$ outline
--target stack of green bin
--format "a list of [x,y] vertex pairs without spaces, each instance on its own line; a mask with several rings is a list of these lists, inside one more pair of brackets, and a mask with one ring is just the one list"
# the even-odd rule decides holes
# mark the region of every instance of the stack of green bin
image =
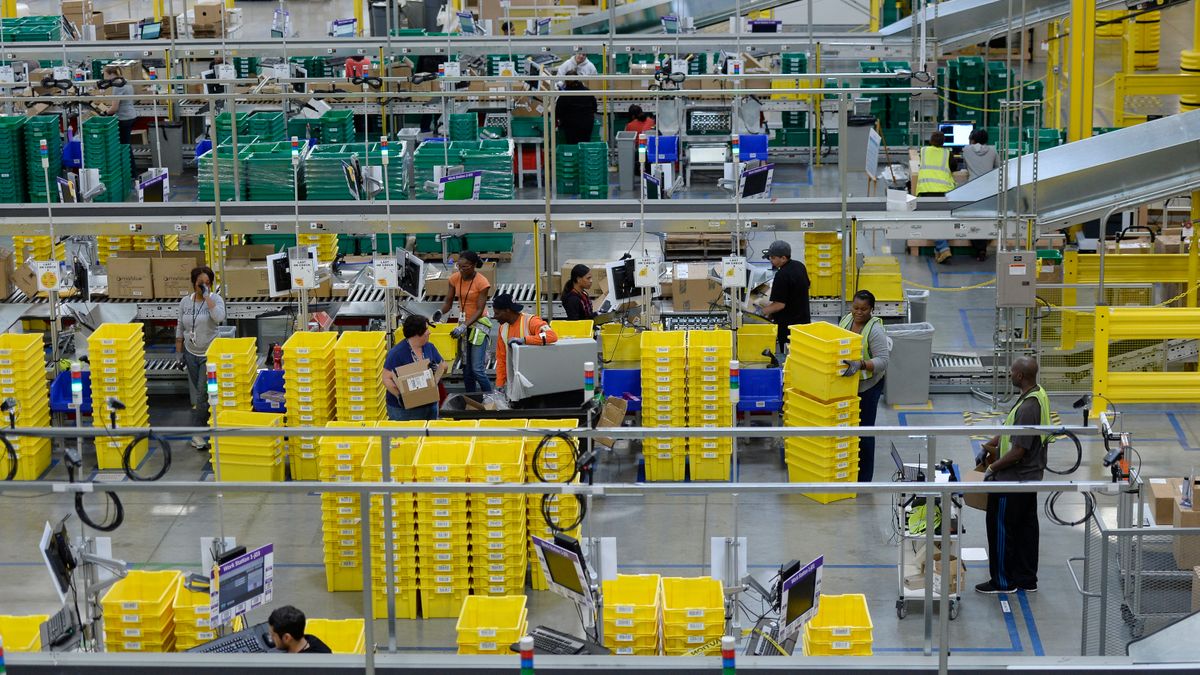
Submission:
[[459,141],[476,141],[479,139],[478,116],[474,113],[453,113],[449,115],[449,138],[452,142]]
[[507,54],[489,54],[486,58],[486,68],[488,77],[495,77],[499,75],[499,67],[501,62],[507,61],[511,61],[519,64],[520,60],[517,55]]
[[979,126],[985,125],[986,119],[985,115],[987,67],[984,58],[973,56],[964,56],[948,61],[948,85],[950,89],[951,115],[953,119],[973,122]]
[[[233,130],[233,118],[230,112],[222,112],[217,115],[216,120],[216,143],[223,144],[232,140]],[[237,133],[241,144],[243,136],[250,135],[248,122],[250,115],[248,113],[241,112],[237,114]]]
[[330,76],[331,71],[325,58],[317,56],[294,56],[289,59],[292,63],[298,64],[304,68],[308,77],[313,78],[322,78]]
[[[24,139],[26,168],[25,176],[28,195],[30,203],[58,202],[58,194],[56,180],[62,170],[62,142],[59,115],[38,115],[27,120]],[[43,139],[47,142],[48,169],[44,170],[41,164],[40,143]],[[46,174],[48,170],[49,193],[47,193]]]
[[248,134],[257,137],[262,141],[279,141],[286,140],[287,129],[282,112],[259,111],[252,114],[248,119],[247,126]]
[[233,57],[233,63],[237,78],[242,79],[256,78],[258,74],[259,62],[258,57]]
[[61,27],[62,17],[58,16],[26,16],[28,17],[6,18],[0,21],[0,40],[7,42],[57,42],[62,40],[62,31]]
[[275,143],[256,143],[249,147],[241,166],[245,174],[246,192],[250,201],[293,201],[297,195],[298,186],[301,199],[305,196],[304,185],[303,157],[298,167],[293,167],[290,142],[277,142]]
[[[354,157],[358,158],[360,166],[379,167],[382,163],[382,152],[379,143],[371,143],[365,148],[360,144],[320,144],[313,147],[306,157],[304,174],[307,199],[322,200],[343,200],[366,199],[368,195],[360,192],[356,197],[347,184],[344,163],[349,163]],[[388,185],[386,192],[382,191],[375,195],[375,199],[403,200],[407,198],[407,184],[404,172],[404,157],[395,154],[396,145],[389,148],[389,163],[385,172]]]
[[421,143],[417,148],[413,157],[413,170],[414,192],[417,199],[437,199],[436,190],[427,189],[426,184],[434,179],[434,168],[438,166],[453,165],[457,163],[457,152],[453,152],[444,139],[431,139]]
[[480,190],[480,199],[490,200],[501,199],[514,199],[515,193],[513,168],[514,166],[514,145],[510,139],[480,141],[476,143],[467,142],[459,144],[452,144],[452,149],[456,145],[463,146],[459,155],[466,171],[481,171]]
[[556,146],[555,157],[555,168],[557,193],[561,195],[571,195],[578,194],[580,189],[580,168],[579,163],[580,153],[578,145],[569,145],[561,144]]
[[119,143],[119,120],[114,116],[94,116],[84,121],[82,142],[84,167],[99,169],[101,183],[105,186],[106,190],[94,200],[101,202],[124,202],[131,188],[131,171],[129,146]]
[[317,120],[318,139],[320,143],[335,144],[353,143],[355,139],[355,133],[353,111],[349,110],[326,110]]
[[582,199],[608,199],[608,144],[601,142],[579,143],[579,194]]
[[27,117],[18,115],[0,115],[0,148],[5,148],[0,154],[0,203],[24,203],[27,198],[24,157],[24,129]]
[[238,184],[234,183],[234,164],[235,160],[232,143],[226,143],[209,150],[197,158],[197,201],[215,201],[213,159],[215,154],[220,182],[220,196],[222,201],[247,200],[247,185],[244,165],[240,164],[250,152],[249,148],[253,145],[254,137],[247,137],[247,143],[238,143]]
[[293,137],[306,141],[311,138],[316,138],[319,133],[319,126],[313,118],[299,117],[292,117],[287,120],[286,131],[286,136],[289,140]]

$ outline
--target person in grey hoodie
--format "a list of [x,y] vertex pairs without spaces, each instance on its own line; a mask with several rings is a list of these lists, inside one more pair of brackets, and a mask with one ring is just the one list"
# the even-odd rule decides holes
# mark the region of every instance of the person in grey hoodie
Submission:
[[[996,149],[988,144],[989,138],[987,131],[978,127],[969,135],[970,144],[963,149],[962,155],[968,174],[968,181],[973,181],[1000,167],[1000,160]],[[975,250],[977,260],[982,261],[986,259],[988,240],[972,240],[972,244]]]

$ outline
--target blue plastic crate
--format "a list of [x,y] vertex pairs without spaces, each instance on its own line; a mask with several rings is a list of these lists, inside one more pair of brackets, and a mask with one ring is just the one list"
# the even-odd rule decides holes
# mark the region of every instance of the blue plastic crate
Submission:
[[740,399],[737,406],[738,412],[777,412],[782,410],[783,373],[782,369],[747,369],[740,370]]
[[283,401],[276,402],[264,399],[261,394],[270,391],[285,391],[284,370],[261,370],[258,375],[252,388],[252,409],[256,412],[281,414],[286,412],[286,407]]
[[[70,383],[71,377],[69,371],[61,371],[52,381],[50,389],[50,407],[52,413],[67,413],[74,412],[71,408],[71,388]],[[83,370],[81,380],[83,385],[81,410],[84,415],[91,415],[91,395],[90,372]]]
[[[640,369],[605,369],[601,371],[601,390],[605,396],[612,396],[623,397],[627,399],[627,412],[635,412],[641,409],[641,374]],[[632,398],[625,396],[629,394]]]

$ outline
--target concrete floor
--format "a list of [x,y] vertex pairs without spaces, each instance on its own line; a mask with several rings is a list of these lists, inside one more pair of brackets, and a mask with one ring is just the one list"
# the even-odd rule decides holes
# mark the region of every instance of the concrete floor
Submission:
[[[681,497],[658,493],[653,496],[598,499],[590,511],[586,535],[617,537],[622,572],[689,576],[707,573],[709,537],[747,536],[751,569],[764,582],[781,560],[826,556],[825,593],[865,593],[875,625],[875,652],[885,654],[920,650],[922,629],[918,603],[903,622],[895,618],[897,546],[892,536],[890,499],[866,496],[822,506],[801,497],[738,497],[736,522],[730,497]],[[175,568],[199,571],[199,537],[226,533],[249,545],[275,543],[277,566],[276,604],[293,603],[314,615],[333,618],[361,616],[361,594],[324,592],[318,499],[312,496],[230,495],[221,500],[196,494],[167,494],[126,498],[127,524],[113,535],[115,554],[141,568]],[[1065,559],[1082,553],[1082,532],[1052,525],[1042,519],[1041,591],[1005,599],[966,593],[961,616],[950,625],[953,651],[996,655],[1069,655],[1079,653],[1080,601],[1065,567]],[[50,492],[30,498],[0,497],[0,568],[0,614],[48,613],[58,604],[35,545],[42,523],[70,513],[70,501]],[[1146,408],[1126,410],[1126,425],[1142,453],[1145,476],[1181,475],[1193,468],[1200,445],[1200,408]],[[938,350],[991,350],[993,293],[991,289],[936,294],[928,309]],[[989,278],[993,264],[957,258],[951,267],[932,267],[926,259],[905,256],[901,242],[873,242],[874,251],[899,254],[905,278],[936,287],[967,286]],[[965,395],[935,395],[931,410],[899,411],[881,407],[879,425],[961,424],[964,411],[985,411],[987,406]],[[397,642],[404,651],[454,650],[453,620],[399,621]],[[776,450],[761,439],[740,452],[741,481],[784,481],[787,477]],[[563,237],[559,257],[620,253],[643,244],[630,235],[576,235]],[[547,592],[530,592],[530,621],[575,630],[578,624],[568,603]],[[1190,6],[1167,10],[1163,25],[1163,71],[1173,70],[1186,37]],[[316,34],[328,18],[349,15],[350,2],[293,2],[289,3],[305,34]],[[178,440],[170,480],[212,480],[205,453],[195,453]],[[829,170],[817,172],[815,188],[802,186],[798,167],[782,171],[777,196],[829,195],[834,182]],[[603,457],[599,480],[628,482],[636,477],[636,454],[621,446]],[[153,424],[184,424],[185,399],[155,399]],[[1099,443],[1086,442],[1084,467],[1073,478],[1105,479]],[[518,244],[513,264],[500,269],[501,281],[527,280],[529,248]],[[985,546],[982,512],[966,511],[964,546]],[[937,455],[969,464],[974,451],[968,440],[939,442]],[[97,4],[111,18],[148,14],[148,1]],[[1104,82],[1117,62],[1112,47],[1102,43],[1096,81]],[[275,3],[239,3],[253,27],[274,9]],[[888,478],[887,442],[880,440],[877,478]],[[1069,421],[1076,419],[1068,401],[1055,399],[1055,408]],[[973,566],[967,573],[968,586],[985,579],[987,570]],[[1069,450],[1055,445],[1052,464],[1069,463]],[[1061,508],[1068,517],[1080,507],[1073,497],[1064,497]],[[760,233],[751,243],[752,251],[766,246],[773,237]],[[912,441],[897,441],[909,460],[918,454]],[[62,480],[66,472],[58,462],[47,477]],[[1103,121],[1105,101],[1099,94],[1097,125]],[[48,1],[29,2],[36,13]],[[267,612],[259,609],[251,619],[262,620]]]

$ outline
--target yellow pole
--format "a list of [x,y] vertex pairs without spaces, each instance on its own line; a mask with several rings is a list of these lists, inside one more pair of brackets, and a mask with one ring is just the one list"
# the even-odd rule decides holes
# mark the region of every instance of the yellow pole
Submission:
[[0,3],[0,16],[7,18],[17,18],[17,4],[16,0],[3,0]]
[[164,0],[153,0],[152,6],[154,21],[161,21],[165,15],[164,6]]
[[1093,126],[1094,84],[1095,0],[1072,0],[1070,16],[1070,39],[1068,91],[1068,110],[1067,138],[1068,142],[1080,140],[1091,136]]
[[234,0],[225,0],[225,4],[227,9],[233,9],[234,7]]
[[871,0],[870,5],[869,28],[869,32],[874,33],[878,32],[881,28],[882,12],[882,4],[884,0]]
[[364,18],[363,7],[363,0],[353,0],[353,7],[354,17],[356,21],[356,35],[360,37],[363,35]]

